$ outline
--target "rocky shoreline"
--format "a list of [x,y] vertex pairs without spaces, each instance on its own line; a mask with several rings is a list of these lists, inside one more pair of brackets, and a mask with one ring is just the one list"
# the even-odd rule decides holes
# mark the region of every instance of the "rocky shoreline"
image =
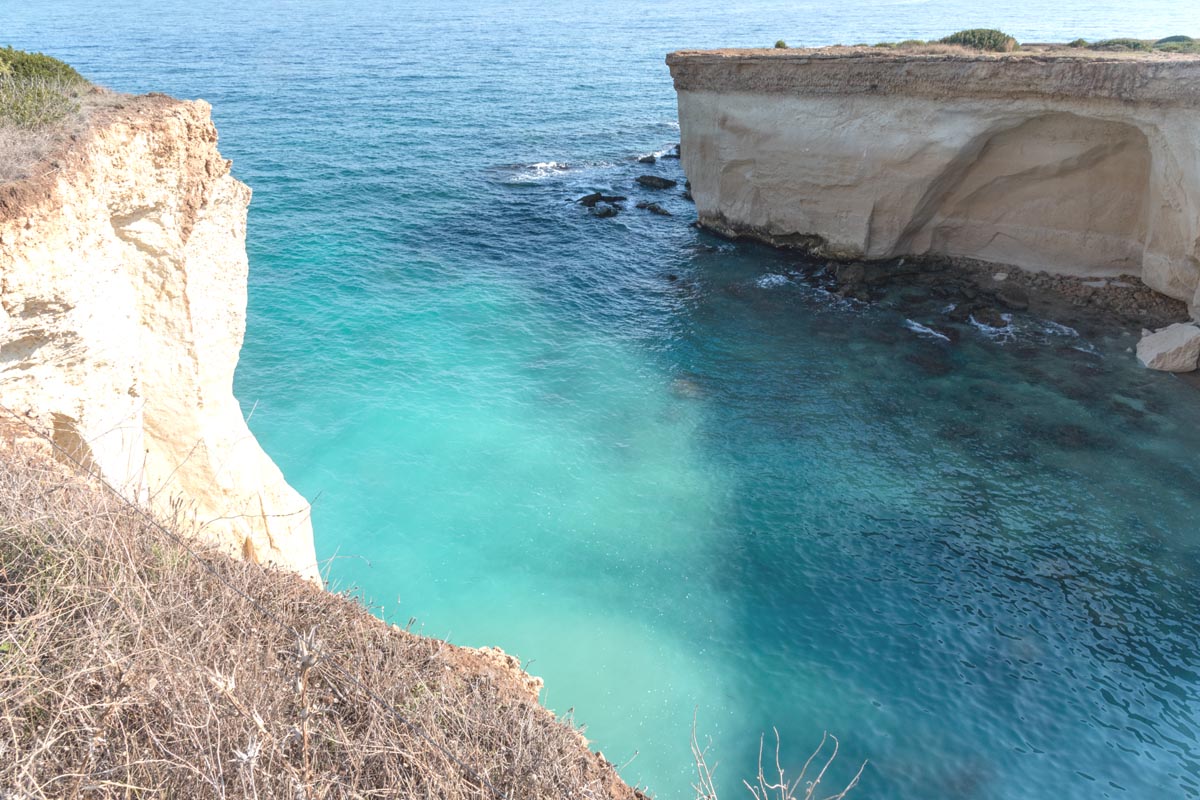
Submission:
[[1144,328],[1156,328],[1188,320],[1187,304],[1156,292],[1133,275],[1110,278],[1086,278],[1026,270],[972,259],[942,256],[918,256],[875,262],[856,261],[826,262],[822,269],[833,280],[830,289],[840,295],[870,303],[886,288],[925,287],[930,297],[946,301],[944,316],[948,322],[964,322],[971,318],[983,326],[1004,327],[997,319],[1006,313],[1027,312],[1094,334],[1112,331],[1115,326],[1136,333]]
[[1095,338],[1125,333],[1135,337],[1149,329],[1156,329],[1189,321],[1187,304],[1156,292],[1134,276],[1087,278],[1032,271],[965,258],[928,255],[873,261],[800,257],[790,277],[843,298],[866,304],[883,304],[897,308],[945,341],[956,343],[964,330],[971,326],[1001,331],[1009,328],[1015,314],[1025,314],[1074,329],[1082,338]]

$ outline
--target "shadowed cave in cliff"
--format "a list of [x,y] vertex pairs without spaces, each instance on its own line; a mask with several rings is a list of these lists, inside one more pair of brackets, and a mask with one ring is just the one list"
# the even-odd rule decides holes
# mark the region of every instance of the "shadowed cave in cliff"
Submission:
[[1147,233],[1151,155],[1146,135],[1130,124],[1061,113],[1037,116],[1011,127],[982,134],[951,163],[927,190],[901,243],[900,252],[939,252],[1036,269],[1052,264],[1060,271],[1099,275],[1140,274]]

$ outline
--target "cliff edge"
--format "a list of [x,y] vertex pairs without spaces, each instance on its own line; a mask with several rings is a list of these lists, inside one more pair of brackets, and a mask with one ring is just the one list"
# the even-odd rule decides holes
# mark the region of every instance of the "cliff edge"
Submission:
[[92,112],[85,126],[20,180],[0,184],[0,404],[52,437],[62,451],[95,470],[127,497],[171,517],[236,555],[318,577],[307,502],[286,481],[249,430],[231,388],[244,333],[248,266],[244,244],[250,189],[230,175],[231,163],[220,156],[208,104],[151,95],[114,99]]
[[1195,132],[1200,126],[1200,56],[1097,53],[1042,47],[1015,53],[941,52],[916,54],[869,48],[679,51],[666,57],[678,94],[682,157],[701,223],[717,232],[806,248],[831,257],[879,259],[905,255],[942,254],[1077,276],[1135,275],[1158,292],[1188,303],[1193,316],[1200,316],[1200,151]]

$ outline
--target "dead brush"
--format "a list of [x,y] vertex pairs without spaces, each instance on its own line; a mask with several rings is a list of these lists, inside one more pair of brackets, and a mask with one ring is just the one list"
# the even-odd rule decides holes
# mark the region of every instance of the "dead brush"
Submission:
[[273,798],[297,800],[344,798],[634,798],[609,764],[587,750],[580,734],[539,705],[517,677],[479,654],[389,626],[349,597],[326,592],[295,575],[232,559],[192,541],[193,556],[125,502],[38,452],[0,445],[0,796],[16,798]]
[[[764,763],[765,735],[760,737],[757,773],[754,782],[742,781],[754,800],[843,800],[857,785],[868,763],[863,762],[851,780],[839,791],[826,795],[821,792],[822,783],[838,755],[839,743],[836,737],[824,733],[818,746],[807,759],[795,777],[788,779],[781,760],[781,742],[778,730],[775,729],[774,773],[769,776]],[[691,748],[697,771],[697,780],[693,787],[696,793],[696,800],[719,800],[714,778],[716,763],[709,764],[708,754],[711,744],[702,747],[697,738],[694,718],[691,739]],[[833,745],[828,755],[823,755],[830,740]],[[809,771],[816,764],[816,775]]]

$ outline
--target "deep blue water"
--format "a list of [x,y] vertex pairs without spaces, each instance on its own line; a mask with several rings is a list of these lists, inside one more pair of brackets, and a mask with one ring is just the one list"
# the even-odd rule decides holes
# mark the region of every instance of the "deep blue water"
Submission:
[[[1076,334],[1021,315],[1006,337],[968,330],[951,346],[906,327],[911,309],[847,304],[788,278],[795,259],[760,247],[728,244],[690,228],[691,206],[674,192],[661,194],[671,219],[630,210],[616,219],[596,220],[566,201],[595,188],[660,200],[633,186],[637,157],[678,141],[673,92],[662,56],[676,47],[848,43],[935,36],[972,26],[999,26],[1025,40],[1200,33],[1200,10],[1191,0],[1016,2],[717,2],[331,2],[247,0],[234,4],[68,0],[0,5],[1,43],[50,52],[112,88],[209,99],[235,173],[253,187],[249,325],[236,390],[262,443],[313,505],[318,549],[336,586],[358,586],[391,617],[463,644],[504,646],[546,679],[545,702],[587,724],[589,736],[626,774],[666,798],[689,796],[692,712],[712,742],[727,800],[752,771],[760,732],[780,729],[787,763],[796,765],[827,729],[843,741],[838,779],[869,758],[859,797],[999,799],[1179,798],[1200,795],[1200,597],[1200,395],[1177,379],[1137,368],[1128,331]],[[648,169],[678,179],[678,161]]]

